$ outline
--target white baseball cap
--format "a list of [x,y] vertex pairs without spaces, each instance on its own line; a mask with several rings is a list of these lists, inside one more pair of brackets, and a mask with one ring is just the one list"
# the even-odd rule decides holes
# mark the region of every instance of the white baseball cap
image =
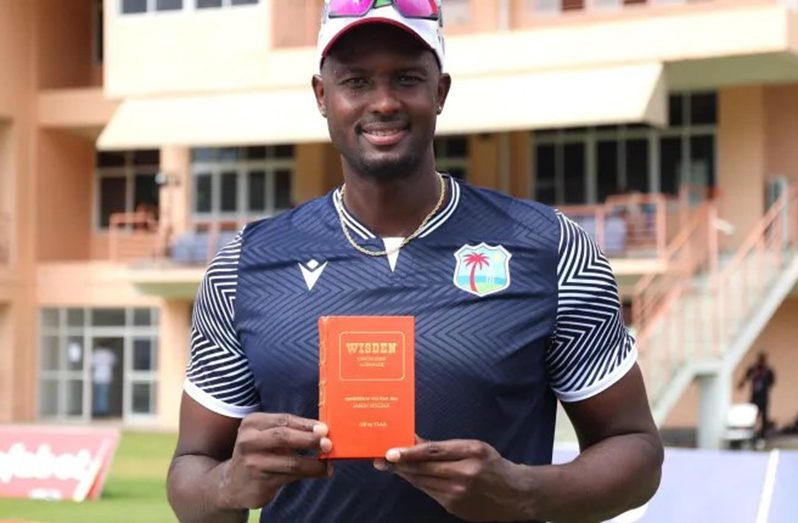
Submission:
[[431,0],[437,3],[438,19],[404,17],[393,1],[379,0],[348,0],[355,3],[359,1],[371,2],[372,6],[363,16],[330,16],[329,9],[329,4],[338,0],[324,0],[320,29],[317,42],[317,48],[320,65],[331,48],[340,37],[352,28],[371,23],[381,23],[390,24],[405,30],[417,38],[435,54],[442,71],[444,67],[444,43],[441,0]]

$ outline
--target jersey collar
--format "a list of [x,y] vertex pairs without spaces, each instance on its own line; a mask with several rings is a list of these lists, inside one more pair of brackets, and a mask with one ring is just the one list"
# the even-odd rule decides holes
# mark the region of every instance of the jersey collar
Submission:
[[[449,196],[448,201],[428,222],[419,232],[417,237],[422,238],[426,237],[445,223],[454,213],[459,203],[460,197],[460,186],[451,176],[443,174],[449,189]],[[375,239],[377,236],[355,218],[346,208],[341,200],[340,187],[332,193],[333,203],[337,212],[340,208],[346,226],[363,240]]]

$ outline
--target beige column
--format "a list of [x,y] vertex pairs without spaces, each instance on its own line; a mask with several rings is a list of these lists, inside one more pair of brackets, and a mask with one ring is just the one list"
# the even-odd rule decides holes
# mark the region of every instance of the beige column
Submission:
[[295,163],[296,167],[293,187],[295,204],[300,204],[312,199],[323,195],[340,182],[341,174],[340,157],[331,144],[323,143],[308,143],[295,145]]
[[760,86],[747,86],[724,89],[719,92],[719,117],[717,135],[717,183],[720,193],[720,217],[730,222],[735,228],[734,234],[726,240],[726,247],[738,247],[762,216],[764,209],[764,194],[766,159],[765,154],[765,132],[766,126],[764,96],[764,89]]
[[798,185],[798,147],[795,147],[795,138],[798,134],[798,84],[790,85],[775,85],[766,87],[764,91],[764,99],[766,115],[766,132],[765,136],[766,158],[766,175],[770,177],[781,176],[785,177],[793,184]]
[[184,300],[171,300],[164,302],[160,310],[160,340],[158,364],[159,376],[157,393],[158,417],[159,426],[169,429],[176,429],[178,425],[180,401],[182,393],[186,366],[188,361],[190,333],[190,311],[191,303]]
[[499,189],[501,185],[499,159],[500,153],[499,134],[479,134],[469,136],[469,183],[478,186],[494,189]]
[[510,137],[511,161],[511,173],[510,194],[516,197],[523,198],[532,198],[532,165],[533,157],[531,133],[528,131],[509,132]]
[[164,177],[164,182],[160,190],[160,215],[163,223],[170,227],[172,237],[184,233],[188,228],[191,211],[190,204],[191,187],[190,164],[190,150],[185,147],[170,146],[161,148],[160,153],[161,172]]

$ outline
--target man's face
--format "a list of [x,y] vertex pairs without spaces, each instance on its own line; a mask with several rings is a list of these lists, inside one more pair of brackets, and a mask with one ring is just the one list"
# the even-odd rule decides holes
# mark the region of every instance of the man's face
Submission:
[[450,83],[449,75],[441,74],[434,54],[404,30],[385,24],[369,24],[351,30],[336,43],[324,62],[321,75],[313,78],[313,85],[320,111],[326,116],[332,142],[352,169],[362,174],[385,180],[400,178],[415,173],[427,156],[431,159],[437,113],[443,107]]

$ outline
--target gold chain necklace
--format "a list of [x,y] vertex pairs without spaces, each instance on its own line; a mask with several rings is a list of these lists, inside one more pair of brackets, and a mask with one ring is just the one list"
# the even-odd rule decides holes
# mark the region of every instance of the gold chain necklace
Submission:
[[433,216],[439,211],[443,204],[445,199],[446,188],[445,179],[440,173],[436,173],[440,181],[440,196],[435,206],[426,216],[419,226],[398,245],[390,249],[375,251],[368,250],[357,243],[352,237],[347,226],[343,212],[344,204],[345,184],[341,186],[339,203],[336,207],[341,227],[344,234],[349,243],[358,251],[369,256],[377,257],[390,255],[397,252],[413,239],[417,237]]

